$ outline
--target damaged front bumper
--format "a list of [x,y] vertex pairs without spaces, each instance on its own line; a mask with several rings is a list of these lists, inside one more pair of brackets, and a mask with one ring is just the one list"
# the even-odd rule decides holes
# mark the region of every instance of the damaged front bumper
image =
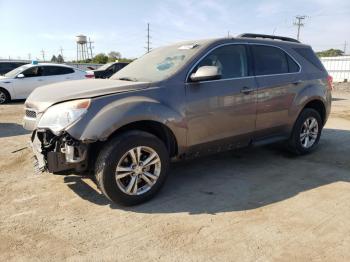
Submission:
[[88,144],[85,144],[73,138],[67,133],[63,133],[58,136],[54,135],[51,131],[37,129],[32,133],[31,142],[31,146],[33,150],[36,161],[36,169],[43,171],[47,171],[51,173],[58,173],[63,171],[72,170],[82,172],[86,170],[88,165]]

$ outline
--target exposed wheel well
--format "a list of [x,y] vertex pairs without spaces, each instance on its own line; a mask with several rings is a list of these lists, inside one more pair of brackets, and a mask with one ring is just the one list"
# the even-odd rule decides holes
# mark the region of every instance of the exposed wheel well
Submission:
[[113,137],[123,132],[131,130],[137,130],[144,131],[150,133],[154,135],[164,142],[169,151],[170,157],[176,156],[178,152],[178,147],[176,139],[172,131],[165,125],[159,122],[154,121],[150,121],[146,120],[148,121],[139,121],[128,124],[120,128],[113,133],[110,137]]
[[304,108],[311,108],[315,110],[320,114],[323,124],[325,123],[326,111],[325,107],[322,101],[318,100],[312,100],[306,104]]

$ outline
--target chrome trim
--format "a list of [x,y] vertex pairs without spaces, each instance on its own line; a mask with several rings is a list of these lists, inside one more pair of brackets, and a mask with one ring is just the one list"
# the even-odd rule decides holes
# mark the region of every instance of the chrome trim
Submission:
[[[237,42],[239,43],[229,43],[221,44],[212,48],[203,55],[190,69],[186,75],[186,77],[185,84],[192,83],[197,83],[212,82],[228,80],[241,79],[251,78],[258,77],[265,77],[283,75],[297,74],[301,73],[302,69],[302,67],[298,61],[288,52],[282,48],[281,47],[269,44],[253,43],[241,42]],[[203,81],[193,82],[188,81],[189,79],[190,74],[195,67],[210,53],[216,49],[228,45],[257,45],[268,46],[278,48],[284,52],[292,58],[295,63],[299,66],[299,70],[298,72],[286,73],[277,74],[261,75],[256,75],[240,77],[222,79],[210,80]]]

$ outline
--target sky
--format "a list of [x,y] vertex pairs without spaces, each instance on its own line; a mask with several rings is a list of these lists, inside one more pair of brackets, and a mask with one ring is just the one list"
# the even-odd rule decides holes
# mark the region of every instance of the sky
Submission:
[[293,24],[296,15],[306,15],[305,25],[301,30],[301,41],[311,45],[317,51],[332,48],[344,49],[344,43],[347,42],[347,53],[350,53],[350,0],[344,0],[248,0],[244,1],[230,0],[179,0],[175,1],[165,0],[147,0],[142,1],[130,0],[126,1],[108,0],[99,1],[95,0],[58,0],[54,1],[44,0],[29,1],[21,0],[0,0],[0,58],[27,59],[43,58],[40,50],[44,50],[46,60],[59,53],[61,47],[65,60],[71,60],[76,58],[75,36],[81,34],[87,35],[93,42],[93,54],[104,52],[117,51],[121,53],[123,57],[134,58],[138,57],[145,53],[147,23],[150,23],[151,48],[185,40],[233,36],[246,32],[271,34],[296,37],[297,28]]

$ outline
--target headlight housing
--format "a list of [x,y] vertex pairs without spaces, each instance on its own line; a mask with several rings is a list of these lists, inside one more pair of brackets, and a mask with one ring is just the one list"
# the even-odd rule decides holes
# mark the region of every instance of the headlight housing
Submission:
[[38,124],[38,128],[47,128],[51,130],[55,134],[57,134],[67,127],[81,118],[87,111],[90,105],[91,99],[80,99],[78,100],[74,100],[57,104],[50,107],[44,112]]

